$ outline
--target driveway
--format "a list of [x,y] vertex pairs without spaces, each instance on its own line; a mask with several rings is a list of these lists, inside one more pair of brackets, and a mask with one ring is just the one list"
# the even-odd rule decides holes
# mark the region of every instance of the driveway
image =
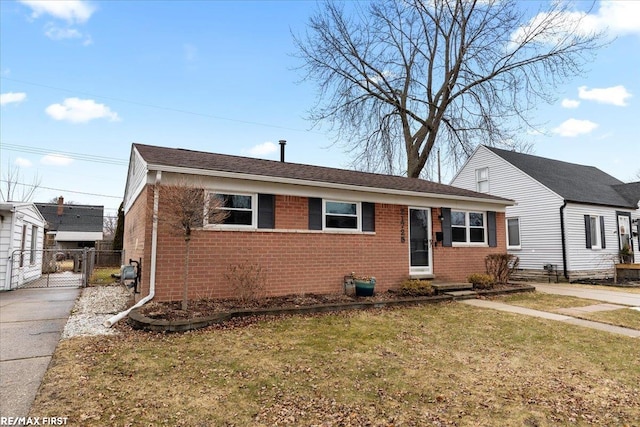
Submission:
[[77,288],[42,288],[38,289],[21,289],[0,293],[0,416],[5,417],[20,417],[27,416],[41,382],[50,362],[68,318],[81,289]]
[[591,299],[616,304],[634,307],[640,307],[640,293],[625,292],[601,289],[602,287],[591,289],[568,284],[548,284],[534,283],[536,290],[540,292],[559,295],[572,296],[587,299]]

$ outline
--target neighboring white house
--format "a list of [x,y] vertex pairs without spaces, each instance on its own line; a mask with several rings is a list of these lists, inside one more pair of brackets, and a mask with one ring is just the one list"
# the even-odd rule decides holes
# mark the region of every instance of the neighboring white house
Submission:
[[640,208],[640,182],[626,184],[594,167],[575,164],[480,145],[450,183],[454,186],[516,200],[516,204],[506,208],[507,242],[508,252],[520,257],[520,271],[518,276],[532,278],[548,275],[545,266],[552,265],[569,281],[591,278],[613,277],[614,263],[619,262],[620,250],[626,245],[639,259]]
[[45,221],[35,205],[30,203],[1,202],[0,207],[0,290],[9,290],[36,279],[42,275],[42,253],[44,238],[44,231]]

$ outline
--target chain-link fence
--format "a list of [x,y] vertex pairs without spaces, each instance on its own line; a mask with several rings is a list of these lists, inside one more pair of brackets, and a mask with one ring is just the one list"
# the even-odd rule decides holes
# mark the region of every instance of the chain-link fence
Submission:
[[17,250],[12,253],[11,262],[11,289],[20,288],[69,287],[82,287],[86,286],[95,267],[117,267],[121,264],[122,251],[98,251],[88,248],[84,249],[62,250],[55,249],[33,250]]

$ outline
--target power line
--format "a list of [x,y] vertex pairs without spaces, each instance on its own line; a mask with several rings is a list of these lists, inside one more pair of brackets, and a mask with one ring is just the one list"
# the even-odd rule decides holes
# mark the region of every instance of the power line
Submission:
[[202,113],[181,109],[145,103],[95,94],[87,92],[58,87],[17,79],[0,76],[0,79],[8,80],[14,82],[56,90],[98,98],[124,103],[168,111],[197,116],[233,122],[268,127],[278,129],[322,135],[322,133],[305,129],[299,129],[282,126],[251,121],[231,118]]
[[[95,193],[85,192],[63,189],[47,187],[35,184],[29,184],[14,182],[10,182],[16,185],[19,185],[29,187],[35,187],[41,189],[60,191],[68,193],[87,195],[110,198],[118,199],[122,200],[123,196],[114,196]],[[0,182],[9,183],[10,181],[4,179],[0,179]]]
[[77,160],[115,165],[124,166],[128,164],[128,160],[114,158],[110,157],[93,155],[56,150],[54,153],[49,149],[45,149],[31,146],[12,144],[4,142],[0,142],[0,148],[10,151],[29,153],[33,154],[54,155],[59,154]]

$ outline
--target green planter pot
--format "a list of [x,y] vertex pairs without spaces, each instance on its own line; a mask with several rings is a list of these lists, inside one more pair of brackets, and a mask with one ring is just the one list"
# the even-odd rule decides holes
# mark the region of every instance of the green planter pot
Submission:
[[356,296],[373,296],[374,292],[375,284],[375,279],[368,281],[358,280],[354,280],[355,288],[355,292]]

